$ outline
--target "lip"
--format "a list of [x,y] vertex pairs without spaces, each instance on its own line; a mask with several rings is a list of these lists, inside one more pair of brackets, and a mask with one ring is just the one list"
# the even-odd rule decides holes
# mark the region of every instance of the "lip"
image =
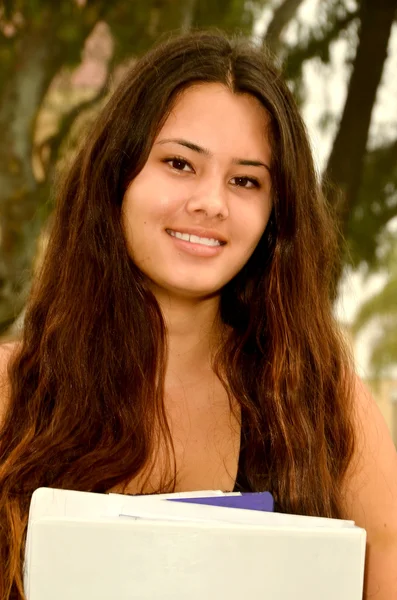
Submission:
[[[188,241],[182,240],[173,236],[166,231],[165,233],[167,234],[169,238],[175,246],[177,250],[189,254],[198,258],[207,258],[214,257],[218,255],[224,250],[225,244],[220,245],[216,246],[208,246],[201,244],[193,243]],[[183,233],[188,233],[188,231],[184,230]],[[200,237],[209,237],[207,233],[207,235]],[[199,235],[197,234],[192,234],[193,235]]]
[[202,228],[198,227],[194,228],[187,227],[179,228],[170,228],[170,227],[166,229],[176,232],[185,233],[191,235],[195,235],[199,237],[202,237],[210,239],[215,239],[219,241],[222,245],[226,244],[226,239],[222,234],[215,230]]

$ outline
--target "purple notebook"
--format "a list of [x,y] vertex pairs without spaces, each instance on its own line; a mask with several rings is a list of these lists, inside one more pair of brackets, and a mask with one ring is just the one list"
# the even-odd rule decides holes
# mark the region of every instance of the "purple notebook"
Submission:
[[244,493],[240,495],[228,496],[197,497],[193,498],[177,498],[179,499],[170,498],[167,500],[175,502],[182,502],[196,504],[200,504],[216,506],[234,508],[254,510],[260,511],[273,512],[274,508],[274,501],[270,492],[259,492],[255,493]]

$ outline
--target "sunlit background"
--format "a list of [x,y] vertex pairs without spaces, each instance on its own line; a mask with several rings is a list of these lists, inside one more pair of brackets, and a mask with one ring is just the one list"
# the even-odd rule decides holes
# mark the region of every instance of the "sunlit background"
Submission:
[[340,226],[347,242],[338,280],[339,291],[334,310],[355,352],[358,372],[370,385],[397,443],[397,31],[396,16],[397,0],[189,0],[13,0],[0,2],[0,336],[4,340],[18,337],[31,278],[43,255],[53,210],[54,180],[66,167],[88,127],[130,63],[168,31],[213,27],[250,36],[259,45],[265,44],[272,50],[299,102],[308,129],[319,174],[334,185],[324,187],[328,201],[337,207]]

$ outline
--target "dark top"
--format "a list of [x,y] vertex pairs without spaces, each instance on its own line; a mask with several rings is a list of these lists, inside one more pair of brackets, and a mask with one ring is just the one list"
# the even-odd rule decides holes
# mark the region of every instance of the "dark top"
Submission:
[[239,454],[237,475],[234,487],[232,492],[252,492],[254,491],[249,484],[246,476],[244,467],[245,465],[245,454],[244,433],[242,430],[241,435],[240,450]]

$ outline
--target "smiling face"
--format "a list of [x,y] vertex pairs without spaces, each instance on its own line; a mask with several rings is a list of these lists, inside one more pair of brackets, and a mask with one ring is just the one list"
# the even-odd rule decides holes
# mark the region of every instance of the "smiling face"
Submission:
[[169,294],[187,298],[204,298],[216,293],[237,274],[250,258],[264,231],[271,212],[270,146],[267,135],[268,119],[267,113],[258,100],[247,94],[234,94],[223,85],[203,83],[190,87],[179,97],[154,143],[145,166],[127,188],[122,204],[122,220],[130,255],[136,264],[151,281],[155,292],[165,291]]

